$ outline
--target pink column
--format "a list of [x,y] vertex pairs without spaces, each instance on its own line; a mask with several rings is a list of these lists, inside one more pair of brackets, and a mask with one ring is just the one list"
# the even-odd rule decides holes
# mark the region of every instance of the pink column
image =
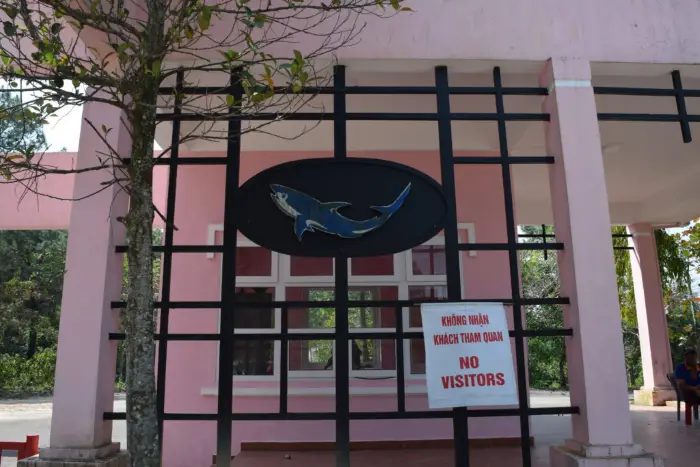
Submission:
[[[50,447],[40,450],[39,460],[56,467],[72,460],[94,461],[84,465],[125,465],[126,456],[119,453],[119,443],[112,443],[112,422],[103,420],[103,412],[113,410],[116,351],[116,342],[109,340],[108,333],[118,331],[118,310],[112,310],[110,302],[120,298],[123,255],[115,254],[115,246],[124,243],[126,229],[115,219],[128,211],[128,197],[116,184],[94,195],[105,186],[100,183],[113,178],[109,172],[101,170],[85,172],[76,176],[73,199],[88,198],[73,203],[71,212],[58,344],[58,351],[50,441]],[[111,128],[107,139],[111,146],[124,157],[131,151],[129,134],[120,122],[121,111],[106,104],[90,103],[83,107],[83,120],[90,120],[95,128]],[[97,156],[109,152],[100,138],[85,121],[81,128],[77,165],[77,169],[97,166],[99,162]]]
[[556,237],[566,246],[558,256],[562,294],[570,298],[571,304],[564,309],[564,326],[573,328],[573,336],[566,341],[571,403],[580,408],[580,414],[572,416],[573,438],[565,447],[551,447],[550,462],[552,466],[594,465],[589,462],[594,457],[596,466],[619,465],[620,457],[629,457],[630,466],[644,453],[641,447],[633,444],[624,358],[620,315],[610,228],[610,219],[602,152],[589,62],[579,59],[558,59],[551,59],[541,76],[541,84],[551,90],[543,106],[550,115],[550,121],[546,126],[547,152],[556,159],[550,170],[550,185]]
[[646,405],[664,405],[666,401],[675,400],[675,392],[666,377],[673,369],[660,273],[654,231],[650,224],[636,224],[628,226],[628,231],[632,236],[629,241],[629,245],[634,248],[629,253],[634,284],[635,300],[644,379],[644,387],[634,394],[635,404]]

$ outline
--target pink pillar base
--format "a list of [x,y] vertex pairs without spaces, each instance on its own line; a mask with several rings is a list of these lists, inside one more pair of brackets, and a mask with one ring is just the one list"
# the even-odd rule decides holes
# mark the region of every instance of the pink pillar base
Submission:
[[607,446],[599,445],[585,445],[569,439],[563,446],[550,446],[550,467],[664,467],[665,463],[664,458],[644,451],[642,447],[636,444]]
[[17,467],[74,467],[78,466],[83,467],[129,467],[129,457],[126,451],[121,451],[105,457],[96,459],[80,461],[71,460],[59,461],[47,459],[40,453],[40,455],[18,461]]
[[665,406],[667,401],[675,401],[677,396],[674,389],[666,388],[642,388],[639,390],[634,390],[634,404],[644,406]]

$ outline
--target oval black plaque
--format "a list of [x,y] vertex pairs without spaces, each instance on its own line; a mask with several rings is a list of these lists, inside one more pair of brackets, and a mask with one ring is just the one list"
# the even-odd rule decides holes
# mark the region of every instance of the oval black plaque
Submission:
[[447,211],[447,203],[441,186],[426,174],[404,165],[377,159],[352,158],[344,159],[321,158],[294,161],[277,165],[259,173],[241,186],[238,193],[237,222],[239,231],[256,244],[276,252],[295,256],[326,257],[341,255],[349,257],[377,256],[401,252],[426,242],[443,229]]

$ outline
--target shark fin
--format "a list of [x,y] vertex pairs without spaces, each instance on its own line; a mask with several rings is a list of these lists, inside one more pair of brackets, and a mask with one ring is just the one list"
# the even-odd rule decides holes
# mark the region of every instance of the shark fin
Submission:
[[295,219],[295,233],[299,241],[301,241],[303,233],[308,230],[314,230],[308,226],[306,218],[301,218],[301,216],[297,216]]
[[351,205],[351,203],[339,201],[340,202],[331,202],[323,203],[322,206],[331,210],[336,210],[336,211],[341,208],[346,207]]
[[393,203],[389,205],[385,206],[371,206],[371,210],[372,209],[379,212],[380,214],[390,216],[398,210],[403,204],[410,191],[411,183],[409,183]]

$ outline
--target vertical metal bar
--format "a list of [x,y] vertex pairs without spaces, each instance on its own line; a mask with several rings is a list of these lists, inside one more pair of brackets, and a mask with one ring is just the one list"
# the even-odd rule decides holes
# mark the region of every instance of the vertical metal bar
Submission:
[[682,135],[684,143],[689,143],[692,141],[692,137],[688,117],[680,73],[677,69],[672,72],[672,80],[675,93],[675,98],[678,114],[680,118],[680,123]]
[[[442,187],[448,203],[446,226],[444,231],[445,239],[446,272],[447,278],[447,299],[452,301],[461,300],[461,278],[459,265],[458,230],[456,202],[455,176],[451,126],[448,72],[446,66],[437,66],[435,70],[439,141]],[[469,467],[468,412],[466,407],[453,408],[453,426],[455,457],[455,467]]]
[[517,226],[515,222],[510,166],[507,162],[509,157],[507,139],[507,130],[506,125],[500,68],[496,67],[493,72],[496,106],[498,117],[498,132],[504,194],[510,274],[510,281],[512,293],[514,330],[516,331],[515,342],[520,420],[522,457],[524,467],[531,467],[531,460],[529,418],[525,410],[528,406],[527,379],[525,364],[524,339],[522,335],[523,327],[523,321],[521,311],[520,283],[516,232]]
[[[232,432],[232,409],[234,332],[235,324],[234,320],[235,304],[237,229],[235,216],[240,172],[241,122],[237,119],[230,119],[228,123],[224,218],[221,294],[220,342],[217,421],[217,467],[230,467]],[[229,109],[229,114],[235,113],[239,108],[243,92],[237,74],[237,69],[231,72],[231,85],[234,89],[233,94],[236,104]]]
[[[547,243],[547,239],[546,228],[545,224],[543,224],[541,225],[542,233],[542,240],[545,245]],[[548,258],[548,250],[545,249],[544,252],[544,256],[545,262]]]
[[[349,404],[349,357],[348,300],[348,258],[342,254],[335,256],[335,298],[336,302],[335,315],[336,336],[335,341],[335,360],[334,364],[336,381],[336,467],[349,467],[350,463],[349,457],[350,439]],[[345,66],[335,66],[334,74],[334,158],[344,160],[347,156],[347,132],[345,82]]]
[[288,412],[288,348],[289,344],[288,335],[288,313],[289,307],[283,306],[281,310],[281,356],[280,373],[280,395],[279,410],[281,415],[286,415]]
[[[181,121],[177,118],[181,115],[182,91],[184,84],[184,70],[177,71],[176,80],[176,93],[173,112],[174,118],[172,123],[171,156],[172,163],[169,167],[167,201],[165,217],[165,223],[164,242],[165,248],[162,261],[161,301],[169,304],[171,297],[172,258],[172,252],[169,247],[173,245],[178,167],[180,132]],[[168,342],[167,337],[169,330],[169,305],[161,305],[159,335],[166,337],[158,341],[157,392],[157,412],[159,427],[159,443],[162,451],[163,440],[165,393]]]
[[404,331],[403,326],[403,308],[400,306],[396,306],[396,338],[395,342],[396,346],[397,385],[397,404],[398,412],[403,414],[406,410],[405,403],[405,378],[404,355],[404,350],[403,345],[404,339],[403,335]]

